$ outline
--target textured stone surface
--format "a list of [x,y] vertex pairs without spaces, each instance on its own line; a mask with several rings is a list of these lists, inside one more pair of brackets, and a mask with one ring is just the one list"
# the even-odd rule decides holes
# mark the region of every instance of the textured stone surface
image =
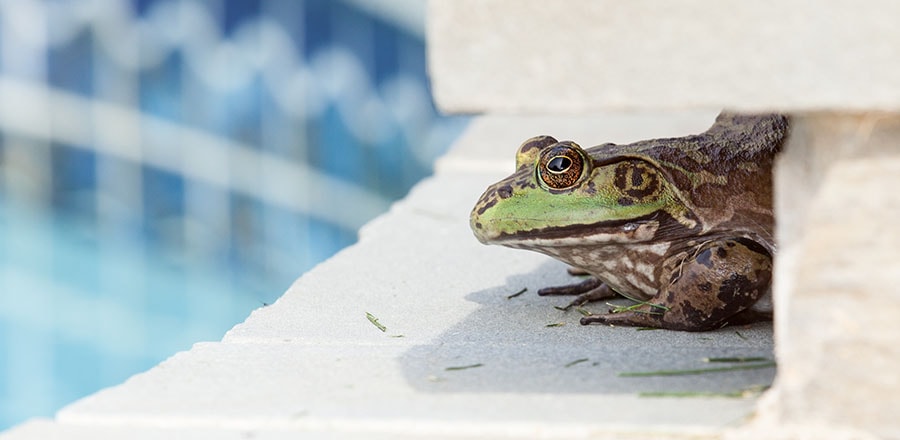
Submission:
[[886,0],[810,2],[803,0],[689,0],[661,1],[578,0],[555,2],[539,0],[433,0],[427,30],[430,69],[437,101],[443,109],[458,112],[514,111],[572,113],[601,109],[713,108],[798,110],[900,109],[900,79],[897,52],[900,48],[900,27],[896,26],[900,3]]

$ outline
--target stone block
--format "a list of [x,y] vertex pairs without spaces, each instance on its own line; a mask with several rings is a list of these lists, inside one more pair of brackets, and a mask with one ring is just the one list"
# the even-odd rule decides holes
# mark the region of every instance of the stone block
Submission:
[[864,435],[900,438],[900,424],[896,416],[900,410],[900,377],[897,373],[900,362],[900,319],[900,232],[895,225],[900,224],[900,116],[884,114],[809,114],[793,117],[793,132],[776,168],[776,204],[778,223],[779,254],[776,259],[776,335],[779,372],[774,393],[761,408],[760,425],[777,426],[783,432],[791,425],[835,427],[853,438]]
[[895,110],[900,109],[900,58],[895,56],[900,47],[900,3],[887,0],[812,2],[802,0],[724,1],[694,0],[658,1],[576,0],[555,3],[538,0],[432,0],[427,29],[429,64],[435,98],[443,110],[453,112],[499,112],[576,113],[599,109],[728,108],[743,110]]

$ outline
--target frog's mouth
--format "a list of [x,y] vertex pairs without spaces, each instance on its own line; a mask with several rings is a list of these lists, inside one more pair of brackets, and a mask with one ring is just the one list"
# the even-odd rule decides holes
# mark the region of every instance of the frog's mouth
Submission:
[[515,232],[515,234],[497,233],[491,236],[490,231],[481,230],[482,234],[475,234],[484,243],[492,243],[506,246],[527,248],[534,247],[562,247],[617,243],[635,243],[651,241],[657,238],[661,223],[656,214],[652,214],[643,218],[625,220],[607,221],[590,224],[578,224],[559,227],[552,227]]

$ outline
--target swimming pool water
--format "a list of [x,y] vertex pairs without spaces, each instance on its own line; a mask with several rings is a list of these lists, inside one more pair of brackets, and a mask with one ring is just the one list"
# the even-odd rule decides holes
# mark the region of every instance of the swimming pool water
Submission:
[[147,369],[199,341],[216,340],[255,309],[273,303],[299,275],[356,239],[356,228],[384,210],[429,172],[433,161],[465,127],[466,119],[439,116],[429,94],[422,32],[391,18],[425,9],[421,2],[343,0],[87,0],[80,2],[37,1],[0,3],[0,16],[29,26],[0,26],[0,240],[0,430],[35,416],[49,416],[67,403]]

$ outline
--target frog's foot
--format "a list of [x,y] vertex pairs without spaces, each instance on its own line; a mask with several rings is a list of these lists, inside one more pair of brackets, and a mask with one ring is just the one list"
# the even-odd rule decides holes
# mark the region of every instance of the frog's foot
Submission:
[[687,331],[703,331],[716,329],[729,325],[750,323],[770,318],[770,314],[754,311],[750,309],[769,289],[771,277],[771,257],[760,245],[742,238],[709,242],[697,250],[695,258],[685,261],[680,268],[680,276],[674,277],[672,282],[647,301],[627,307],[618,307],[608,314],[586,316],[581,319],[582,324],[599,323],[616,326],[638,326]]
[[625,326],[636,327],[659,328],[667,328],[662,322],[662,310],[653,310],[652,306],[642,306],[640,306],[646,309],[640,310],[629,307],[630,311],[617,312],[611,311],[606,314],[592,314],[581,318],[580,323],[586,325],[597,323],[612,326]]
[[546,288],[539,290],[538,294],[542,296],[555,295],[578,295],[570,303],[562,308],[567,310],[574,306],[579,306],[591,302],[616,297],[618,294],[601,281],[592,277],[580,283],[570,285]]
[[612,311],[607,314],[594,314],[582,317],[579,323],[586,325],[597,323],[612,326],[621,326],[655,328],[690,331],[702,331],[737,325],[746,325],[758,322],[772,321],[772,313],[745,310],[730,317],[716,325],[710,326],[700,326],[666,323],[663,319],[663,311],[648,306],[640,310],[634,310],[623,312]]

